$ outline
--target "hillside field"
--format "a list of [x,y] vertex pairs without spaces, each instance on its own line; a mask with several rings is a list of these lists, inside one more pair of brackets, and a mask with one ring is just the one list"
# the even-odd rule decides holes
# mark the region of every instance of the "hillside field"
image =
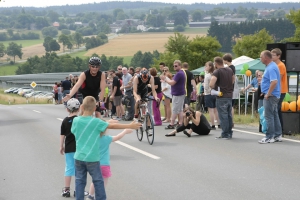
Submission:
[[[107,56],[118,56],[122,57],[129,56],[133,56],[137,51],[148,52],[148,51],[153,52],[155,49],[159,52],[165,52],[165,47],[163,46],[167,43],[169,36],[174,36],[174,32],[170,32],[166,33],[145,33],[127,34],[121,35],[111,40],[106,44],[89,50],[84,56],[90,56],[94,53],[100,55],[104,54]],[[200,32],[202,33],[184,33],[184,35],[188,35],[190,39],[194,38],[198,35],[199,36],[206,36],[206,33]]]

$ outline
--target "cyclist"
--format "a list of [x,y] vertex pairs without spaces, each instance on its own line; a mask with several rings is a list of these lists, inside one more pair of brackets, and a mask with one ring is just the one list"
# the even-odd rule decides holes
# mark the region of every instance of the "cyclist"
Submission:
[[[106,84],[105,73],[100,72],[100,68],[102,64],[101,60],[97,57],[91,57],[89,60],[89,70],[87,70],[81,73],[76,83],[73,87],[69,94],[66,95],[63,99],[63,101],[66,101],[70,99],[79,89],[83,96],[83,100],[86,96],[93,96],[96,100],[98,102],[102,102],[104,97]],[[95,113],[96,117],[100,118],[101,114],[100,113],[100,107],[98,104]]]
[[148,87],[152,89],[150,89],[152,91],[152,95],[156,101],[159,101],[159,98],[157,98],[157,94],[155,90],[154,82],[154,78],[149,74],[147,69],[145,68],[143,68],[138,75],[134,77],[133,82],[133,93],[135,100],[136,104],[135,105],[135,113],[134,117],[137,118],[138,118],[138,106],[140,105],[141,99],[146,97],[148,93]]

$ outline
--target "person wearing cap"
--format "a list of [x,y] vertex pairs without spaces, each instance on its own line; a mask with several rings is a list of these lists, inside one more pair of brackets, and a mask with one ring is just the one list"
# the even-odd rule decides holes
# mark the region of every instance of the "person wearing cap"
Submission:
[[135,107],[135,113],[134,117],[137,118],[138,116],[138,106],[141,100],[141,99],[146,97],[148,93],[148,85],[151,87],[152,95],[156,101],[159,101],[156,91],[155,92],[154,80],[153,76],[151,76],[146,68],[142,68],[142,69],[138,75],[134,77],[133,84],[133,94],[136,102]]
[[[67,95],[63,98],[63,101],[66,101],[70,99],[78,90],[82,93],[83,99],[87,96],[93,96],[96,100],[97,101],[103,101],[105,91],[106,83],[105,74],[100,71],[101,64],[102,64],[101,60],[97,57],[91,57],[89,61],[89,69],[84,72],[81,73],[78,80],[74,86],[73,87],[69,94],[65,94]],[[100,117],[100,106],[97,106],[96,112],[95,113],[96,117]]]

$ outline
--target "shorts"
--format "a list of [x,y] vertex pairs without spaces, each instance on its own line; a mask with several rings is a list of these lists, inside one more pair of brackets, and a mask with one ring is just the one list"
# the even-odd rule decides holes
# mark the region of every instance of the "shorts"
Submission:
[[173,96],[172,99],[172,111],[174,114],[178,114],[183,111],[184,101],[186,96],[184,95],[180,95],[182,96]]
[[121,102],[122,96],[114,96],[113,102],[115,106],[120,106],[121,104]]
[[205,105],[205,107],[212,108],[216,108],[216,96],[212,95],[205,95],[204,99]]
[[103,178],[107,178],[111,177],[112,174],[111,173],[110,166],[102,165],[100,165],[100,167]]
[[75,161],[74,156],[75,152],[70,152],[72,153],[65,153],[65,176],[75,176]]
[[163,94],[165,99],[172,99],[172,98],[167,96],[164,94]]

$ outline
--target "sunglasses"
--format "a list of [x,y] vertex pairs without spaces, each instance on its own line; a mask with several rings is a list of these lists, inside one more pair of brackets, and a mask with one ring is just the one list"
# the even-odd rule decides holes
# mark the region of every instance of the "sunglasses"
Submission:
[[172,66],[175,67],[179,67],[176,65]]
[[[163,70],[163,72],[167,72],[169,70]],[[174,65],[174,67],[175,67],[175,66]]]
[[101,66],[97,65],[91,65],[92,68],[99,68]]
[[118,70],[122,70],[120,67]]

